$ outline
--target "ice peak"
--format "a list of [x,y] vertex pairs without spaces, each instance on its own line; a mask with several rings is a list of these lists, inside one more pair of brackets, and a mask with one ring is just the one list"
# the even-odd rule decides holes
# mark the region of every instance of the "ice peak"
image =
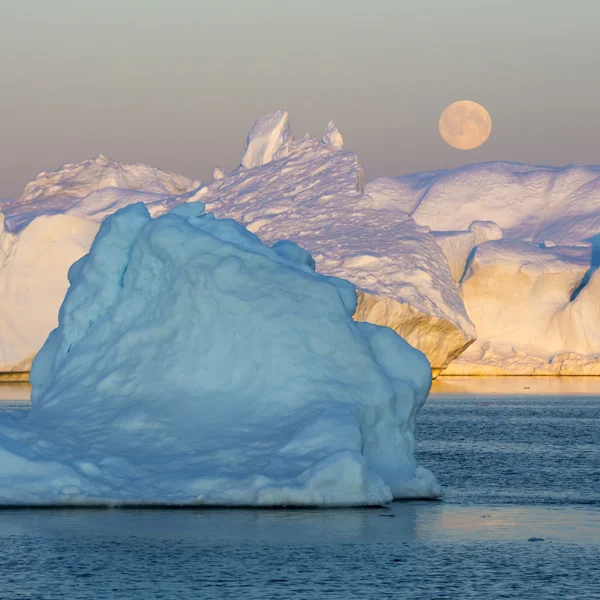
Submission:
[[292,136],[289,121],[289,115],[287,111],[279,110],[270,113],[264,116],[255,122],[247,138],[247,145],[245,153],[241,163],[243,167],[248,169],[266,164],[279,157],[285,155],[285,149],[292,140]]
[[102,154],[100,154],[91,162],[95,162],[96,164],[103,165],[107,165],[113,162],[110,158]]
[[343,138],[340,132],[332,120],[330,120],[327,127],[323,137],[321,141],[325,144],[337,149],[343,149]]

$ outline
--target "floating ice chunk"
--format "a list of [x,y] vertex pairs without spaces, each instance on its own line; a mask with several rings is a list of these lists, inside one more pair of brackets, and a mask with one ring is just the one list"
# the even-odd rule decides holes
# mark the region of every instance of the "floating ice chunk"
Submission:
[[217,181],[223,179],[225,176],[225,171],[223,168],[219,167],[214,167],[213,170],[212,174],[213,180]]
[[461,283],[461,292],[467,310],[477,329],[478,339],[465,353],[449,366],[446,372],[455,375],[533,375],[596,375],[600,373],[600,332],[598,306],[600,294],[600,271],[591,269],[591,248],[569,247],[503,240],[485,242],[476,247]]
[[182,175],[141,164],[127,164],[101,156],[75,164],[66,164],[55,171],[41,173],[27,185],[21,197],[3,207],[10,228],[14,231],[22,228],[38,216],[45,214],[66,213],[99,221],[109,214],[128,204],[142,202],[154,206],[153,215],[165,212],[173,205],[183,201],[180,197],[197,189],[202,183],[198,180],[192,180]]

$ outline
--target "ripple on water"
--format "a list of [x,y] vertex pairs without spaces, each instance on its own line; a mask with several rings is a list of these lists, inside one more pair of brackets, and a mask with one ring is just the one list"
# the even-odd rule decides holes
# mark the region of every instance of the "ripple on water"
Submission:
[[[321,511],[225,510],[172,511],[158,510],[95,510],[0,511],[0,564],[4,576],[2,600],[22,598],[52,599],[115,597],[123,600],[155,598],[229,598],[372,599],[405,597],[418,599],[545,598],[591,598],[597,582],[596,561],[600,541],[582,537],[576,530],[584,527],[590,509],[580,511],[579,517],[570,509],[527,507],[465,507],[436,503],[396,503],[387,509]],[[395,518],[381,518],[382,514],[393,514]]]
[[600,504],[600,447],[597,442],[600,419],[600,396],[536,396],[500,397],[482,402],[482,397],[434,396],[428,400],[418,416],[416,436],[418,460],[435,472],[446,491],[446,502],[466,503],[533,504]]
[[5,600],[36,598],[46,600],[116,598],[120,600],[244,598],[253,599],[376,599],[391,598],[471,600],[509,598],[544,600],[560,598],[600,599],[597,559],[600,548],[600,453],[597,442],[600,416],[600,396],[503,396],[485,399],[470,392],[463,396],[432,396],[417,418],[418,459],[437,474],[447,491],[446,501],[397,503],[381,509],[313,510],[0,510],[0,599]]

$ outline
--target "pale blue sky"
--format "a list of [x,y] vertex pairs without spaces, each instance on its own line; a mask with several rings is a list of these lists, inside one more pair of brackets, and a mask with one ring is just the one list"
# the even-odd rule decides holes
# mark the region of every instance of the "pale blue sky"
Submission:
[[[600,163],[598,76],[600,69],[600,0],[4,0],[0,0],[0,197],[16,197],[35,174],[102,153],[126,162],[144,162],[207,180],[214,164],[230,169],[239,163],[249,128],[257,117],[276,108],[289,110],[295,135],[320,135],[331,118],[343,133],[347,149],[356,150],[369,178],[383,174],[394,175],[496,159],[552,164]],[[464,153],[443,144],[437,132],[438,117],[446,105],[458,99],[472,99],[486,106],[495,122],[491,139],[482,148]]]

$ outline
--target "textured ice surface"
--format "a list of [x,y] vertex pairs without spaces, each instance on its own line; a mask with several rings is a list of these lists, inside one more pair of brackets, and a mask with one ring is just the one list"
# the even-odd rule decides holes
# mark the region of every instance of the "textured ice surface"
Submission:
[[0,205],[0,211],[4,213],[12,230],[20,229],[34,218],[43,214],[67,213],[99,221],[107,215],[128,204],[142,201],[150,205],[152,214],[161,214],[174,204],[172,197],[191,192],[199,187],[201,183],[178,174],[139,164],[132,165],[121,163],[101,155],[97,157],[77,164],[67,164],[55,171],[41,173],[27,185],[21,197],[13,202]]
[[[200,197],[216,215],[235,218],[269,243],[288,238],[306,248],[315,258],[319,271],[353,281],[360,290],[356,318],[391,327],[413,345],[424,352],[437,372],[463,351],[475,338],[475,330],[467,315],[443,253],[427,229],[417,226],[411,218],[397,209],[395,196],[364,194],[363,173],[355,154],[338,150],[335,144],[319,142],[309,136],[295,142],[287,142],[285,155],[250,169],[238,169],[201,190]],[[281,123],[272,114],[258,121],[262,132],[266,123]],[[334,127],[331,122],[327,132],[334,138]]]
[[[373,195],[382,195],[393,190],[401,199],[396,206],[412,216],[416,222],[429,227],[446,255],[454,280],[460,283],[460,292],[477,332],[477,341],[445,370],[450,374],[600,374],[599,282],[596,270],[600,263],[600,166],[586,167],[577,164],[559,168],[497,162],[470,165],[451,171],[441,171],[396,178],[382,178],[370,183],[367,189]],[[473,220],[495,222],[485,224]]]
[[433,232],[436,241],[443,251],[447,261],[453,278],[455,283],[459,284],[464,276],[465,270],[470,260],[474,248],[486,241],[502,239],[502,231],[495,223],[487,221],[474,221],[470,226],[468,231]]
[[470,316],[477,326],[478,340],[447,371],[451,374],[527,374],[600,375],[600,329],[599,322],[600,275],[591,265],[591,247],[558,246],[542,247],[527,242],[509,241],[487,242],[476,248],[461,285],[462,296]]
[[[124,165],[101,156],[77,165],[67,165],[55,172],[42,174],[27,187],[22,198],[5,209],[14,228],[21,227],[37,214],[62,212],[98,222],[119,208],[134,202],[144,202],[153,216],[162,214],[172,206],[198,198],[207,203],[218,215],[238,219],[269,243],[291,238],[313,253],[321,272],[345,278],[358,285],[361,290],[356,318],[392,327],[410,343],[426,353],[436,373],[469,345],[475,336],[443,253],[425,227],[418,226],[394,205],[398,199],[363,193],[363,172],[354,154],[339,151],[344,140],[331,121],[321,142],[309,136],[293,143],[287,112],[281,110],[259,119],[249,134],[243,166],[226,175],[222,169],[215,169],[213,184],[198,187],[199,182],[143,165]],[[5,355],[0,371],[29,369],[30,360],[49,331],[56,325],[56,314],[67,286],[66,275],[69,265],[87,250],[85,242],[75,251],[53,256],[52,277],[56,283],[44,296],[44,311],[36,312],[41,287],[34,281],[11,281],[21,269],[17,259],[0,257],[0,286],[22,286],[21,307],[8,310],[10,339],[0,339],[0,356]],[[45,240],[28,237],[29,253],[44,253]],[[20,336],[20,329],[36,331],[35,336]],[[14,296],[8,295],[5,302],[14,303]],[[73,244],[64,238],[62,244]]]
[[395,498],[436,497],[441,492],[433,476],[414,461],[414,419],[429,390],[432,375],[426,358],[390,329],[352,320],[357,293],[349,282],[315,273],[308,252],[288,241],[269,248],[235,221],[203,213],[203,203],[187,203],[153,220],[143,204],[129,205],[103,222],[89,252],[68,271],[71,284],[60,311],[59,324],[35,359],[32,370],[32,409],[24,419],[0,419],[0,504],[120,504],[129,503],[250,505],[379,505]]
[[331,146],[337,149],[343,149],[343,138],[341,133],[335,125],[333,121],[329,121],[327,128],[323,137],[321,141],[326,144]]
[[531,239],[537,242],[552,240],[560,244],[569,243],[596,235],[600,229],[600,166],[569,165],[564,167],[552,167],[503,162],[470,164],[454,170],[435,171],[402,177],[376,179],[368,185],[376,189],[384,187],[392,188],[404,198],[402,208],[412,215],[416,222],[438,231],[465,231],[474,220],[493,221],[501,227],[505,238],[522,240]]
[[[343,141],[339,130],[330,122],[321,142],[308,136],[294,143],[286,111],[277,111],[259,119],[250,132],[241,167],[228,174],[217,167],[211,184],[204,186],[188,178],[142,165],[122,165],[103,156],[38,176],[18,201],[0,205],[7,216],[7,228],[0,227],[0,289],[6,309],[0,314],[0,371],[27,369],[42,340],[56,323],[56,313],[67,286],[66,274],[69,264],[85,252],[96,229],[84,221],[99,222],[120,207],[142,200],[154,217],[183,202],[202,199],[218,216],[236,218],[270,244],[288,238],[310,250],[321,272],[350,280],[360,289],[356,318],[391,327],[427,355],[436,373],[451,362],[450,373],[600,373],[600,340],[593,325],[598,319],[595,270],[600,264],[600,168],[575,165],[559,168],[499,162],[470,165],[451,171],[436,171],[395,178],[381,177],[364,186],[363,173],[354,154],[341,151]],[[40,225],[28,232],[26,226],[35,216],[64,213],[81,218],[81,231],[72,222],[66,229],[56,220],[57,237]]]
[[291,131],[289,123],[289,115],[286,111],[280,110],[264,116],[253,125],[248,137],[246,151],[242,159],[242,166],[249,169],[258,166],[262,165],[280,156],[285,154],[287,143],[291,141]]

